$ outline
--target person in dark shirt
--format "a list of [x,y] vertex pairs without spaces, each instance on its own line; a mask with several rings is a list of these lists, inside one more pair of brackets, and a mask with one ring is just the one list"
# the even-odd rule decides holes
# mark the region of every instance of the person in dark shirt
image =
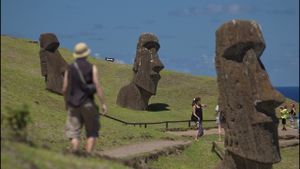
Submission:
[[196,124],[197,122],[197,126],[198,128],[197,133],[195,137],[196,142],[200,136],[201,137],[204,134],[202,125],[203,117],[203,112],[202,108],[207,107],[207,105],[203,104],[201,104],[201,98],[199,97],[197,97],[193,99],[192,106],[192,121],[194,117],[195,118],[197,119]]
[[296,128],[295,122],[296,118],[296,107],[294,103],[292,103],[291,106],[290,113],[289,111],[290,117],[290,124],[291,128]]
[[79,43],[75,46],[75,50],[73,54],[75,61],[70,65],[68,69],[65,73],[63,87],[63,93],[65,97],[66,106],[68,113],[66,125],[66,136],[71,140],[72,148],[72,152],[76,153],[79,149],[80,132],[83,125],[85,126],[87,140],[86,149],[86,153],[91,153],[97,137],[99,137],[99,129],[100,129],[98,108],[94,101],[94,94],[90,94],[86,89],[86,84],[94,84],[96,89],[96,93],[99,99],[103,114],[107,114],[107,108],[104,99],[104,93],[100,85],[98,78],[98,74],[97,67],[91,64],[87,61],[87,57],[90,53],[90,50],[85,43]]

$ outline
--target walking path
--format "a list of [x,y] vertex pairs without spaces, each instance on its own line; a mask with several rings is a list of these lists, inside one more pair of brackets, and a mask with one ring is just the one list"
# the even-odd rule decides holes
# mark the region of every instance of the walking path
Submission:
[[[197,131],[198,130],[189,130],[185,131],[169,131],[165,133],[173,134],[179,136],[186,136],[190,137],[188,136],[194,137],[196,135]],[[210,129],[208,130],[204,129],[204,135],[207,135],[218,134],[218,129]],[[224,129],[222,129],[221,133],[224,134]]]
[[176,148],[188,146],[191,142],[192,141],[180,141],[162,140],[155,140],[157,141],[152,141],[140,143],[138,143],[130,145],[126,145],[121,147],[115,148],[108,150],[103,150],[105,151],[99,153],[99,155],[108,157],[112,158],[121,159],[130,157],[134,157],[141,154],[148,153],[159,152],[157,151],[163,150],[169,148]]
[[[289,147],[291,146],[295,146],[299,145],[299,134],[298,129],[296,129],[288,127],[286,131],[282,131],[280,127],[278,129],[279,144],[281,148]],[[196,134],[197,130],[189,130],[185,131],[170,131],[166,133],[173,134],[179,136],[190,137],[194,137]],[[208,130],[204,130],[204,135],[218,134],[218,129],[210,129]],[[223,128],[221,134],[224,135],[224,131]]]
[[[140,154],[157,152],[164,149],[169,148],[173,148],[185,146],[189,145],[192,141],[185,141],[179,140],[175,141],[169,140],[154,140],[156,141],[152,141],[132,144],[119,147],[111,149],[105,150],[99,153],[99,155],[108,157],[113,158],[121,159],[125,158],[134,157],[140,155]],[[280,145],[282,145],[282,147],[286,147],[289,145],[299,145],[299,136],[298,129],[287,128],[287,131],[283,131],[279,128],[278,133],[280,140]],[[173,134],[179,136],[194,137],[197,131],[195,130],[189,130],[185,131],[169,131],[165,133]],[[204,133],[204,135],[207,135],[218,134],[218,129],[212,129],[206,130],[205,128]],[[224,130],[222,128],[222,134],[224,134]]]
[[288,126],[286,131],[282,131],[281,128],[278,128],[278,133],[279,139],[284,139],[295,138],[299,139],[299,129],[294,129],[289,127]]
[[[145,164],[149,161],[156,159],[160,156],[165,154],[166,155],[174,153],[179,153],[192,143],[192,141],[174,140],[156,140],[152,141],[144,142],[140,143],[136,143],[119,147],[106,150],[96,153],[99,155],[111,159],[119,160],[126,165],[136,168],[144,168]],[[298,129],[287,128],[287,131],[282,131],[281,128],[278,131],[280,147],[282,148],[299,145],[299,136]],[[177,135],[177,136],[194,137],[197,131],[195,130],[189,130],[185,131],[169,131],[165,133]],[[204,130],[204,135],[218,134],[218,129],[212,129]],[[223,144],[223,142],[215,142],[218,144]],[[222,134],[224,134],[224,130],[222,128]]]
[[[279,139],[290,139],[295,138],[299,139],[299,136],[298,129],[295,129],[287,127],[287,129],[286,131],[282,131],[279,127],[278,129],[278,133]],[[165,133],[173,134],[179,136],[183,136],[194,137],[196,134],[197,130],[189,130],[185,131],[169,131]],[[218,129],[210,129],[208,130],[204,129],[204,135],[218,134]],[[222,129],[221,134],[224,135],[224,129]]]

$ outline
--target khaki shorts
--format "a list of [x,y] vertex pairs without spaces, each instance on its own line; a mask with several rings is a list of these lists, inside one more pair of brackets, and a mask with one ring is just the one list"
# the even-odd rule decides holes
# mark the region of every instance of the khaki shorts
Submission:
[[81,133],[81,129],[84,124],[86,132],[86,137],[98,137],[99,135],[100,124],[99,121],[99,115],[97,106],[92,102],[87,102],[82,105],[78,107],[69,107],[68,109],[68,113],[65,131],[68,138],[79,138]]

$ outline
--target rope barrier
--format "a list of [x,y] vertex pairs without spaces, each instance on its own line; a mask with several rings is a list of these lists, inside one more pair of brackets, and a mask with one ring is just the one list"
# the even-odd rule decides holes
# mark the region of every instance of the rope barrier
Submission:
[[[127,125],[132,125],[134,126],[139,125],[141,128],[142,124],[146,129],[148,125],[162,124],[166,124],[166,128],[168,128],[169,123],[184,123],[184,122],[188,123],[189,128],[191,126],[191,122],[193,121],[189,120],[182,120],[168,121],[152,122],[127,122],[111,116],[106,114],[104,116],[102,113],[102,116],[124,124]],[[210,122],[215,121],[217,120],[203,120],[203,122]]]

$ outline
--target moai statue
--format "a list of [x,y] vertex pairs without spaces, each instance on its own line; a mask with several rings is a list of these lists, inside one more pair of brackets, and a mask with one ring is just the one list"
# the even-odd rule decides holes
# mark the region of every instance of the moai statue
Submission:
[[275,115],[275,108],[284,102],[284,97],[272,87],[268,75],[260,58],[265,48],[265,44],[259,23],[258,25],[255,21],[233,20],[222,25],[216,32],[216,55],[215,59],[217,74],[217,78],[219,95],[218,102],[221,111],[225,119],[223,125],[225,132],[225,155],[223,160],[217,167],[217,169],[271,169],[273,163],[278,163],[281,159],[278,140],[278,120]]
[[154,34],[150,33],[142,33],[140,36],[138,41],[136,55],[133,68],[134,75],[133,79],[130,84],[125,86],[120,89],[117,99],[117,103],[119,106],[128,108],[136,110],[148,110],[148,103],[151,96],[156,94],[157,86],[159,81],[161,77],[159,73],[164,67],[164,66],[160,60],[158,55],[158,51],[160,47],[159,40]]
[[46,84],[46,89],[50,91],[58,94],[62,94],[62,89],[63,79],[64,73],[68,66],[67,62],[66,62],[60,54],[58,50],[59,44],[59,42],[56,36],[52,33],[43,33],[45,34],[41,34],[39,39],[40,43],[40,54],[39,52],[40,57],[41,71],[43,77],[44,75]]

